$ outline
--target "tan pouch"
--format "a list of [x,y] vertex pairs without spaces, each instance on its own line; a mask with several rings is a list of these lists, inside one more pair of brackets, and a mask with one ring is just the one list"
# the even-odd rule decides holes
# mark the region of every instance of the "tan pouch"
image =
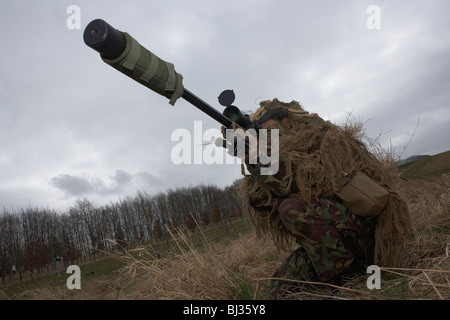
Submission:
[[344,205],[348,208],[356,215],[366,217],[374,217],[379,215],[386,206],[388,201],[389,195],[388,191],[362,172],[355,171],[349,181],[339,190],[338,197],[342,199]]

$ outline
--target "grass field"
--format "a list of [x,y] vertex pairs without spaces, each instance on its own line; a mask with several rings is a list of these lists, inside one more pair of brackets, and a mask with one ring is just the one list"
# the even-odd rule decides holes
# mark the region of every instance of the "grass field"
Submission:
[[[61,277],[57,277],[56,270],[49,275],[42,275],[34,279],[28,279],[20,283],[14,283],[0,289],[0,299],[71,299],[75,298],[84,299],[110,299],[116,296],[112,292],[120,289],[114,284],[117,279],[122,279],[124,268],[130,265],[129,259],[143,259],[147,261],[167,259],[192,249],[203,251],[208,247],[220,243],[227,243],[231,240],[252,232],[251,226],[241,218],[225,225],[203,228],[198,228],[186,235],[183,234],[183,241],[178,240],[180,235],[172,234],[167,244],[163,242],[151,245],[142,245],[122,253],[111,254],[103,252],[103,257],[97,261],[80,264],[82,287],[81,291],[67,289],[66,282],[70,274],[65,274],[65,270],[61,270]],[[89,296],[98,290],[100,290],[96,298]]]
[[[67,275],[63,273],[61,278],[51,275],[0,290],[0,299],[91,299],[95,300],[112,299],[207,299],[252,300],[272,299],[269,289],[272,274],[289,253],[278,251],[270,240],[257,239],[253,230],[242,221],[234,221],[227,234],[223,228],[219,239],[217,227],[186,235],[182,233],[171,234],[170,251],[163,243],[156,246],[142,245],[97,262],[81,266],[81,290],[69,290],[66,285]],[[368,274],[353,278],[343,286],[332,286],[325,284],[305,284],[305,290],[287,295],[283,299],[414,299],[450,300],[450,173],[438,176],[401,180],[398,189],[408,202],[413,226],[412,234],[402,249],[405,255],[402,268],[382,268],[381,290],[368,290],[366,284]]]
[[408,179],[438,176],[446,173],[450,173],[450,150],[433,156],[424,158],[420,160],[410,163],[399,168],[404,178]]

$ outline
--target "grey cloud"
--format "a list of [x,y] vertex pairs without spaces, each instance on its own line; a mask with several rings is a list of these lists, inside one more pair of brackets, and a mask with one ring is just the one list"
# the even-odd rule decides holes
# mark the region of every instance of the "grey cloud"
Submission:
[[162,180],[159,178],[153,175],[146,172],[141,172],[137,174],[136,173],[135,177],[138,181],[142,181],[145,185],[146,184],[150,186],[153,186],[161,184]]
[[114,176],[111,178],[119,185],[121,185],[129,183],[132,181],[133,176],[129,173],[123,170],[116,170],[116,172]]
[[107,196],[119,194],[124,192],[135,191],[142,189],[160,187],[162,181],[161,179],[147,172],[140,172],[136,174],[131,174],[124,170],[116,170],[113,176],[109,176],[110,180],[106,181],[98,177],[87,174],[72,175],[70,174],[61,174],[52,178],[50,184],[62,191],[68,196],[86,196],[90,195],[95,196]]
[[78,176],[66,174],[61,174],[51,179],[51,184],[58,188],[68,195],[73,196],[77,196],[90,194],[100,187],[103,183],[100,181],[94,181],[91,177],[85,176]]
[[19,206],[31,203],[53,206],[57,204],[71,205],[73,197],[86,196],[102,202],[141,190],[151,193],[178,186],[212,183],[223,186],[240,177],[240,166],[176,165],[171,162],[171,133],[178,128],[187,128],[192,134],[194,120],[202,120],[203,129],[220,128],[219,124],[181,98],[172,108],[167,99],[148,90],[103,63],[96,52],[86,47],[82,39],[83,29],[93,19],[102,18],[118,29],[128,32],[143,45],[166,61],[172,62],[183,76],[187,88],[220,111],[217,98],[222,90],[235,89],[237,107],[255,110],[259,101],[276,97],[283,101],[300,100],[307,110],[336,122],[344,122],[348,111],[357,118],[369,121],[366,128],[369,136],[375,137],[381,132],[390,132],[382,137],[388,142],[396,140],[398,151],[407,143],[420,117],[420,125],[404,156],[448,150],[449,136],[448,101],[450,39],[447,35],[450,24],[447,14],[450,4],[445,0],[435,0],[431,6],[425,1],[381,1],[381,30],[368,30],[366,9],[373,1],[328,1],[286,0],[281,7],[275,0],[225,1],[201,1],[201,5],[193,6],[183,1],[112,1],[76,1],[81,10],[81,30],[67,30],[66,23],[68,2],[0,1],[0,28],[8,31],[13,24],[14,32],[4,32],[4,42],[11,44],[1,49],[0,60],[5,61],[0,78],[0,205],[13,203]]

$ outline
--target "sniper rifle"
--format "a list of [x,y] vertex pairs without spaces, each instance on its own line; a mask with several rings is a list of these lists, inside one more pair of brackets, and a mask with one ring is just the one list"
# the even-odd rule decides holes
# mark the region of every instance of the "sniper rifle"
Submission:
[[[95,19],[86,26],[83,36],[85,44],[99,53],[103,61],[153,91],[170,99],[169,103],[173,105],[181,97],[229,129],[233,128],[233,122],[244,130],[253,129],[257,132],[260,126],[258,121],[250,119],[249,115],[242,113],[240,109],[232,104],[236,98],[232,90],[226,90],[221,93],[218,98],[220,104],[226,109],[221,113],[210,105],[185,88],[182,83],[183,77],[175,71],[174,65],[161,59],[141,45],[132,37],[128,33],[117,30],[103,20]],[[232,145],[225,140],[220,141],[215,144],[228,149]],[[236,155],[236,150],[234,147],[232,151],[231,154]],[[246,150],[248,153],[248,144],[246,140]]]

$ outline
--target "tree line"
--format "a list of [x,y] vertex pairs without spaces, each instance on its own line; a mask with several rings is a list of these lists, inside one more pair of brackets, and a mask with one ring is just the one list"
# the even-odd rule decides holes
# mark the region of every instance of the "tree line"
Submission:
[[113,252],[117,250],[125,250],[127,246],[141,242],[155,243],[167,240],[167,228],[174,230],[184,229],[193,230],[199,225],[203,226],[219,222],[223,219],[242,216],[242,211],[237,199],[236,188],[239,182],[237,179],[232,185],[222,188],[212,185],[201,185],[193,187],[182,187],[151,195],[143,191],[108,204],[98,205],[86,198],[79,199],[68,210],[61,212],[48,208],[24,208],[8,210],[4,208],[0,215],[0,277],[4,284],[7,277],[11,280],[12,275],[11,270],[14,265],[20,279],[25,272],[40,274],[43,270],[55,265],[56,257],[60,256],[66,265],[94,258],[103,252]]

